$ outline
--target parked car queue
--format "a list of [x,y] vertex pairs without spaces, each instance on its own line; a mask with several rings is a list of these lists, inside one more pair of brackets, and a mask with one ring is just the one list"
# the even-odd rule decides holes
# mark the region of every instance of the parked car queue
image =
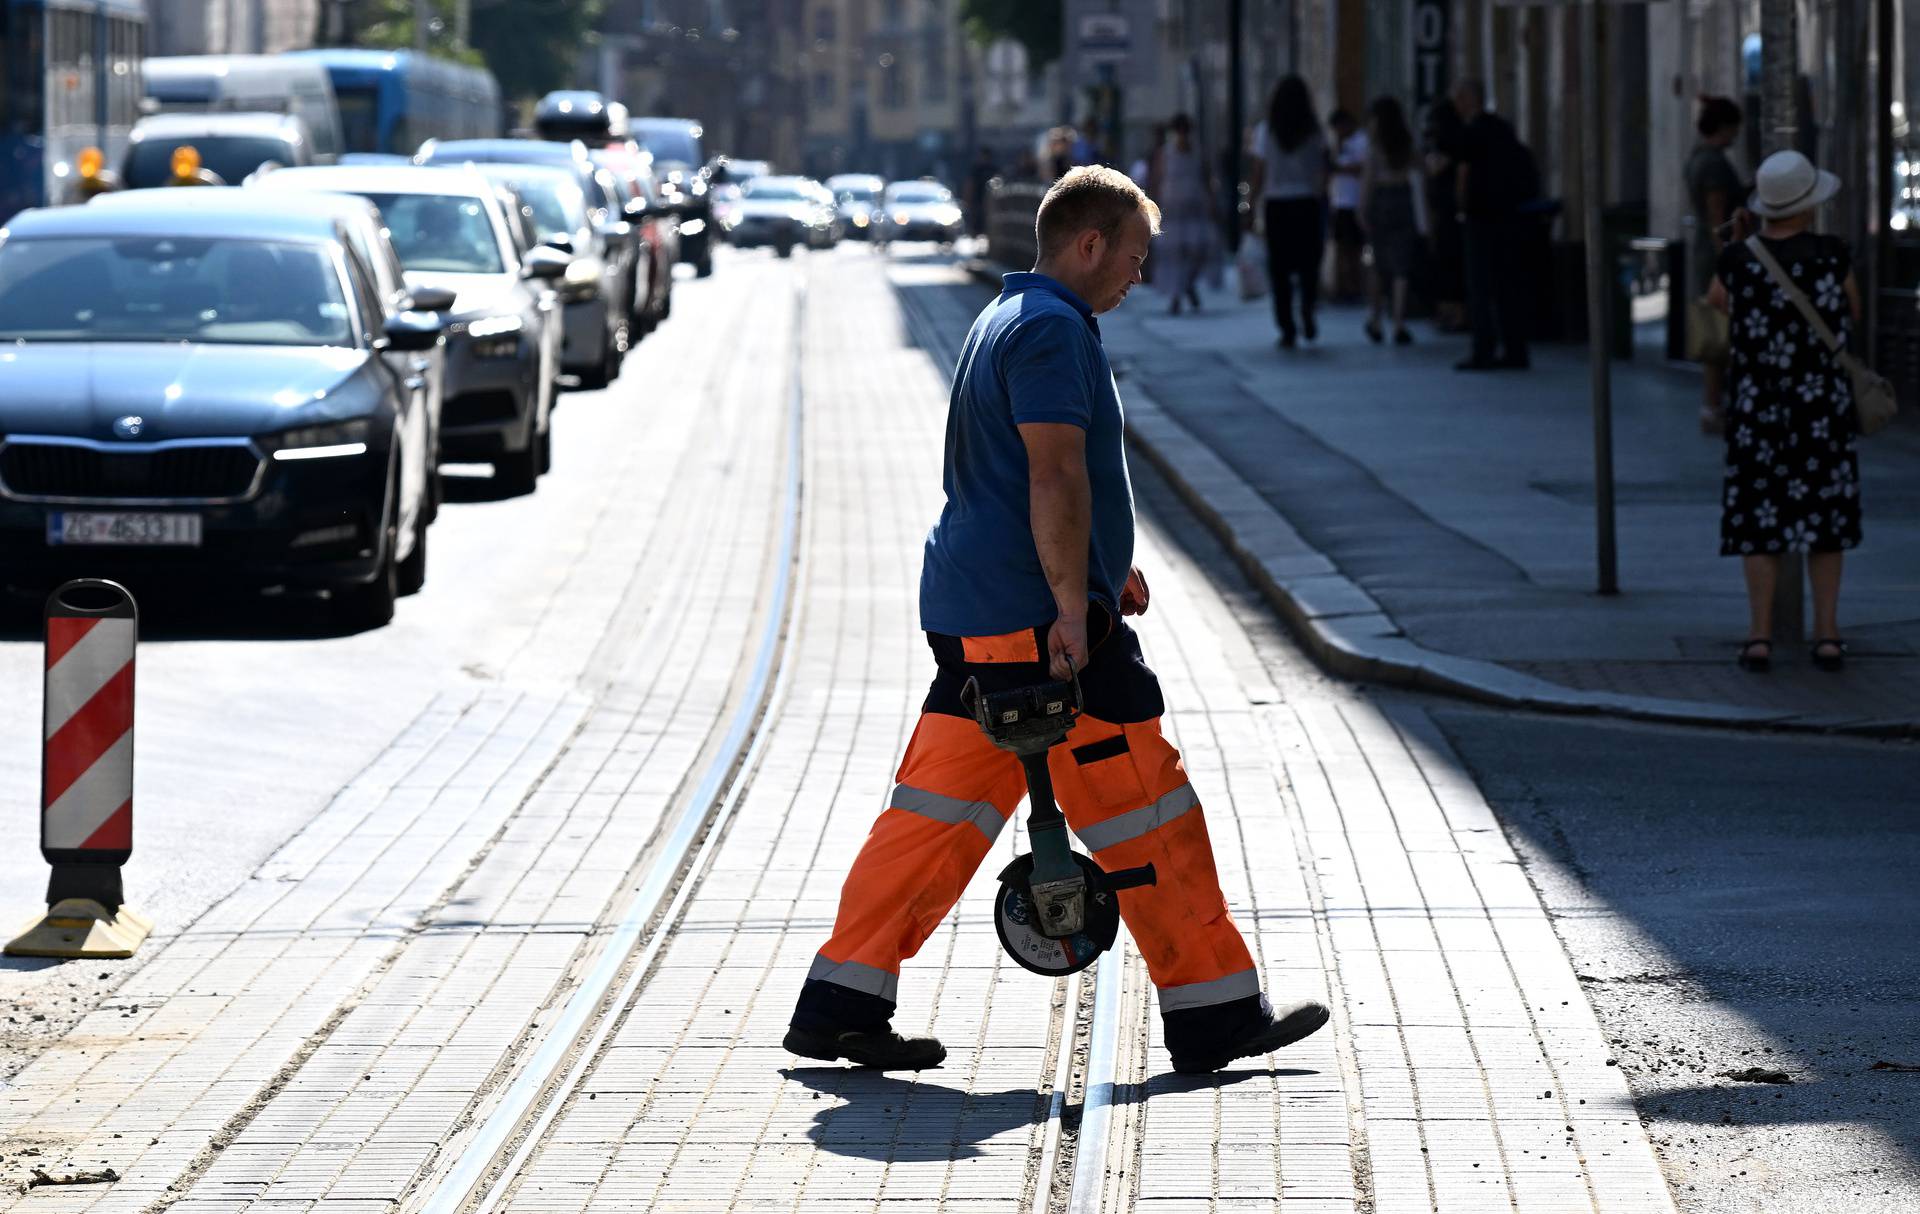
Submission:
[[278,167],[228,188],[109,191],[83,205],[22,211],[0,229],[0,570],[11,587],[40,590],[70,576],[107,576],[183,589],[216,582],[317,592],[339,628],[356,630],[388,623],[398,598],[425,586],[430,528],[442,505],[442,462],[487,462],[502,495],[529,493],[552,464],[552,419],[562,389],[610,384],[630,346],[669,315],[680,218],[688,206],[660,192],[644,154],[596,157],[579,143],[492,140],[427,143],[411,162]]

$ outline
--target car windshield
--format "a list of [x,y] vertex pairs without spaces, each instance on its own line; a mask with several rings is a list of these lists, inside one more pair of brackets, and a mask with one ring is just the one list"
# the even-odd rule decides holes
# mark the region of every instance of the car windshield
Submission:
[[914,204],[935,203],[942,203],[950,201],[952,195],[945,188],[931,185],[898,187],[891,195],[891,200],[896,203]]
[[211,136],[176,139],[148,138],[133,145],[128,153],[124,178],[127,189],[138,189],[162,186],[172,179],[172,156],[177,147],[190,146],[199,152],[203,167],[212,171],[228,184],[237,185],[270,159],[284,165],[294,164],[297,156],[291,145],[282,139],[260,136]]
[[699,145],[686,127],[672,126],[657,127],[645,124],[635,124],[634,135],[637,142],[661,162],[671,162],[686,166],[699,165],[702,161]]
[[807,196],[800,187],[789,183],[755,180],[747,183],[742,189],[743,197],[760,200],[789,201],[805,201]]
[[843,203],[873,203],[877,198],[879,192],[869,187],[842,187],[838,192],[839,201]]
[[379,208],[405,271],[492,274],[505,272],[496,234],[482,201],[473,197],[418,194],[366,194]]
[[180,342],[301,346],[353,346],[349,312],[337,271],[323,248],[309,245],[216,238],[149,236],[15,239],[0,245],[0,341]]
[[532,212],[533,223],[541,241],[558,235],[573,236],[588,225],[584,197],[576,184],[557,176],[515,176],[506,177]]

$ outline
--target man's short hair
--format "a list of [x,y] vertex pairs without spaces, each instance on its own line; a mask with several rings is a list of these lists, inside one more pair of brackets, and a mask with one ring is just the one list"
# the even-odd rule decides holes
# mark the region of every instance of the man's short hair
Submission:
[[1071,169],[1054,183],[1040,203],[1036,218],[1037,249],[1043,258],[1067,247],[1082,231],[1097,230],[1107,241],[1115,238],[1122,223],[1134,213],[1144,211],[1156,236],[1160,228],[1160,209],[1127,175],[1104,166],[1082,166]]

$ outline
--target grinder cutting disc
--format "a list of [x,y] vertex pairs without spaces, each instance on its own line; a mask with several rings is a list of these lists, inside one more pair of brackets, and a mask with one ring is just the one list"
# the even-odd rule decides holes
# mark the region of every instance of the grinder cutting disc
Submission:
[[1116,894],[1100,888],[1101,869],[1088,857],[1075,851],[1073,858],[1088,875],[1089,889],[1083,930],[1069,937],[1056,939],[1042,933],[1035,922],[1028,890],[1033,863],[1031,854],[1021,855],[997,875],[1001,885],[995,900],[995,926],[1003,947],[1023,968],[1047,976],[1064,976],[1087,968],[1118,939],[1119,915]]

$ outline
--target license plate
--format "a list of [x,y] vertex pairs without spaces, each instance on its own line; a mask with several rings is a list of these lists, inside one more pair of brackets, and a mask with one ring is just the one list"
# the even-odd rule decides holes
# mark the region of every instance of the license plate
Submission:
[[56,511],[49,513],[47,521],[47,542],[51,545],[169,546],[198,547],[202,541],[202,517],[198,514],[150,512],[90,512]]

